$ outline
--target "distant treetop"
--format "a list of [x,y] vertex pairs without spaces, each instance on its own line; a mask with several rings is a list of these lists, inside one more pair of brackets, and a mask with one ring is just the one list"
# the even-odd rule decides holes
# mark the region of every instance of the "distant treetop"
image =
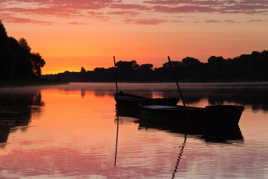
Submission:
[[26,40],[26,39],[22,38],[18,41],[12,37],[8,37],[6,30],[1,20],[0,21],[0,81],[5,81],[24,80],[39,79],[41,76],[41,68],[45,66],[45,61],[39,53],[31,53],[31,49]]
[[6,30],[1,20],[0,21],[0,44],[5,38],[6,40],[7,36]]

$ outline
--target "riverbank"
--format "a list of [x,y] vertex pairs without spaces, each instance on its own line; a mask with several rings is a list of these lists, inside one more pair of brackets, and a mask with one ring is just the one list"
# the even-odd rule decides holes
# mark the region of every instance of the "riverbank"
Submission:
[[7,81],[0,81],[0,87],[16,87],[33,86],[37,86],[48,85],[52,85],[65,84],[69,83],[69,82],[62,80],[47,80],[41,79],[39,80],[27,80],[29,81],[23,80]]

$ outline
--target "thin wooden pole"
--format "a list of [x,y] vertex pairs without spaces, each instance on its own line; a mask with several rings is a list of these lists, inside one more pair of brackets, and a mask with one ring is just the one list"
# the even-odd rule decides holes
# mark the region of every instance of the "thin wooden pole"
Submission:
[[118,74],[118,69],[116,65],[116,60],[115,56],[113,56],[114,66],[116,68],[115,75],[115,81],[116,93],[118,93],[118,78],[117,80]]
[[119,117],[117,114],[116,119],[117,128],[116,131],[116,138],[115,151],[114,166],[116,166],[117,162],[117,157],[118,147],[118,143],[119,129]]
[[[180,97],[182,100],[183,105],[185,109],[185,116],[187,121],[189,121],[189,115],[187,110],[186,105],[182,91],[179,85],[178,78],[177,79],[177,74],[176,70],[171,61],[169,56],[168,55],[168,60],[171,67],[172,68],[174,69],[174,73],[176,81],[177,90],[180,96]],[[186,143],[188,134],[189,126],[186,127],[188,128],[184,135],[184,140],[178,155],[176,164],[171,178],[174,179],[179,166],[180,162],[182,158],[183,153]]]
[[[117,162],[117,157],[118,147],[118,143],[119,127],[119,117],[117,114],[116,119],[117,128],[116,131],[116,138],[115,151],[114,166],[116,166]],[[117,78],[118,76],[118,69],[116,65],[116,60],[115,56],[113,56],[114,66],[116,68],[115,75],[115,81],[116,93],[118,93],[118,82]]]
[[186,105],[182,91],[179,85],[178,78],[177,80],[177,75],[175,67],[173,66],[169,56],[168,55],[168,60],[171,67],[172,68],[174,69],[175,79],[176,77],[176,82],[177,90],[179,94],[181,99],[182,99],[183,106],[185,107],[185,111],[186,109]]

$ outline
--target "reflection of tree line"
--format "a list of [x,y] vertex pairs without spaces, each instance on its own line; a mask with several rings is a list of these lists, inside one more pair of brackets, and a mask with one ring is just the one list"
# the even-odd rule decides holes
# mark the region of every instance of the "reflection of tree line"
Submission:
[[0,111],[0,143],[6,143],[8,139],[9,133],[17,130],[20,129],[23,131],[27,130],[27,126],[28,126],[31,120],[31,117],[33,113],[39,113],[41,112],[41,108],[44,104],[41,99],[41,95],[40,91],[34,91],[36,92],[16,93],[1,93],[0,96],[0,104],[1,108]]
[[242,105],[246,105],[250,106],[253,110],[262,110],[267,111],[268,109],[268,98],[267,89],[246,89],[232,90],[234,89],[228,90],[224,90],[217,89],[219,90],[214,90],[201,93],[196,92],[195,91],[193,96],[193,92],[192,92],[184,94],[187,96],[185,97],[190,96],[190,100],[187,100],[189,104],[198,102],[202,99],[208,99],[209,104],[211,105],[215,105],[227,103],[234,103]]
[[[268,99],[267,86],[262,88],[250,88],[228,89],[222,89],[218,88],[212,89],[187,89],[183,90],[183,95],[184,93],[186,103],[190,105],[194,105],[204,99],[206,99],[210,105],[214,105],[228,103],[233,103],[250,106],[254,110],[261,110],[268,111]],[[137,95],[144,96],[152,98],[156,94],[162,97],[178,97],[177,90],[163,90],[159,91],[141,90],[134,91],[134,90],[125,91]],[[93,92],[96,97],[101,97],[106,95],[113,97],[114,94],[112,90],[108,91],[97,90]],[[86,94],[85,89],[81,89],[81,95],[83,98]]]

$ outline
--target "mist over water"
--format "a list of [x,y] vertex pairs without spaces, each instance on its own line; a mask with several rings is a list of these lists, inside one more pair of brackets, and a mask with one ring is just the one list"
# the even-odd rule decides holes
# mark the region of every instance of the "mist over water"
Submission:
[[[184,134],[177,131],[151,126],[145,126],[138,122],[136,118],[119,116],[119,124],[116,166],[114,165],[115,155],[116,133],[117,127],[115,101],[113,97],[114,89],[114,83],[72,83],[63,85],[8,88],[0,88],[0,178],[7,178],[96,178],[173,178],[217,178],[268,178],[268,132],[266,128],[268,124],[268,98],[266,94],[268,83],[236,83],[216,84],[191,83],[181,84],[188,106],[204,106],[218,104],[237,104],[246,106],[239,123],[239,132],[243,136],[236,139],[218,142],[208,141],[198,135],[189,135],[184,147],[179,166],[175,172],[178,157],[184,141]],[[124,83],[119,85],[120,89],[139,95],[151,97],[177,97],[176,85],[172,83],[152,83],[148,84]]]

